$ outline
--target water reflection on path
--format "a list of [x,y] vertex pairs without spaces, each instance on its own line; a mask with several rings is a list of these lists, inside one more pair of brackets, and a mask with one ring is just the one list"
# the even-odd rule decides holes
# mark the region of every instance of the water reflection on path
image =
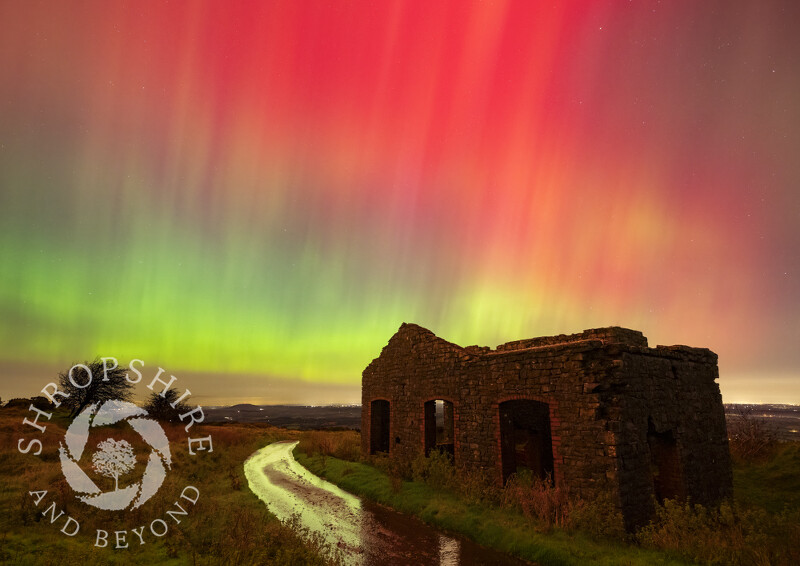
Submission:
[[384,507],[365,501],[312,474],[295,461],[292,451],[297,443],[291,441],[271,444],[253,454],[245,463],[245,472],[250,488],[280,520],[285,521],[297,514],[300,526],[320,535],[328,543],[342,551],[348,564],[368,566],[379,565],[412,565],[469,566],[495,565],[502,566],[519,566],[527,563],[481,547],[465,539],[444,534],[413,517],[401,514]]

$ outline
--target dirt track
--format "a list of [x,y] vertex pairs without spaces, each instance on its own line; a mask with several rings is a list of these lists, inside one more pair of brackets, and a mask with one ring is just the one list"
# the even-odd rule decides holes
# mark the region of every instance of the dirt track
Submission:
[[297,442],[272,443],[252,455],[245,463],[245,472],[250,488],[280,520],[285,521],[296,515],[298,526],[317,534],[334,547],[338,548],[348,564],[366,565],[401,565],[480,566],[484,565],[515,566],[525,563],[481,547],[467,540],[442,533],[414,518],[359,499],[309,472],[294,460],[292,451]]

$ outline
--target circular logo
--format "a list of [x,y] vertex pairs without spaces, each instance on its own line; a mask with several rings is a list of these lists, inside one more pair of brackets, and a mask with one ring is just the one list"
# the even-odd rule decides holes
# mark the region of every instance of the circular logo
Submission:
[[[129,402],[118,400],[110,400],[100,404],[89,405],[75,418],[66,431],[64,441],[59,443],[59,452],[62,470],[68,483],[75,492],[79,493],[78,499],[94,507],[105,510],[136,509],[156,493],[166,477],[166,470],[172,466],[168,439],[158,421],[147,417],[147,411]],[[149,447],[150,452],[142,478],[119,489],[119,478],[134,470],[136,459],[132,445],[126,440],[117,440],[111,437],[98,443],[97,450],[91,457],[92,468],[96,473],[114,479],[115,489],[105,492],[100,489],[79,464],[87,445],[90,429],[122,422],[127,422]]]

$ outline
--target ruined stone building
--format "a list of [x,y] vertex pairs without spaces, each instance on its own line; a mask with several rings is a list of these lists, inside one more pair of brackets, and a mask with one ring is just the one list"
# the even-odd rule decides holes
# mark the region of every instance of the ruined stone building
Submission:
[[724,412],[718,383],[717,355],[707,349],[678,346],[649,347],[641,332],[616,327],[588,330],[579,334],[518,340],[494,348],[455,345],[414,324],[404,324],[363,372],[362,383],[362,450],[408,461],[434,450],[450,452],[458,468],[484,468],[501,483],[523,468],[568,489],[573,494],[590,500],[604,491],[611,494],[629,529],[646,521],[653,511],[652,501],[668,498],[690,498],[692,502],[710,504],[732,494],[732,477]]

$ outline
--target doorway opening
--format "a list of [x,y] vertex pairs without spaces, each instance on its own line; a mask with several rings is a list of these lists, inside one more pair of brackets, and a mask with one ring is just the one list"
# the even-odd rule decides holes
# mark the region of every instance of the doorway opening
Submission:
[[527,470],[534,476],[554,483],[554,469],[549,408],[548,403],[532,400],[511,400],[499,404],[501,452],[503,479],[504,484],[512,474]]
[[370,453],[374,454],[378,452],[389,452],[390,442],[390,402],[386,400],[375,400],[371,402]]
[[654,424],[651,417],[648,421],[648,429],[647,440],[651,457],[651,473],[653,478],[654,492],[659,503],[663,503],[664,499],[681,499],[684,495],[684,488],[679,454],[676,440],[672,431],[656,432]]
[[430,454],[431,450],[437,450],[442,453],[449,454],[451,458],[454,456],[454,416],[453,403],[449,401],[438,399],[440,400],[430,400],[424,404],[424,448],[426,457]]

